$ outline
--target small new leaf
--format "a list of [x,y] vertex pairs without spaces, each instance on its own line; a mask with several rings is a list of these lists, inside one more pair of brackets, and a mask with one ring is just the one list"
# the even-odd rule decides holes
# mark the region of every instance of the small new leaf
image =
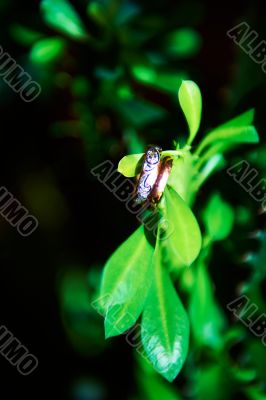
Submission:
[[181,85],[178,94],[179,102],[187,121],[189,129],[189,136],[187,144],[191,144],[194,139],[199,128],[201,119],[202,103],[201,93],[199,87],[192,81],[184,80]]
[[124,156],[120,161],[118,165],[118,171],[126,177],[133,177],[137,175],[140,171],[139,163],[144,154],[145,153],[141,153],[139,154],[135,154]]

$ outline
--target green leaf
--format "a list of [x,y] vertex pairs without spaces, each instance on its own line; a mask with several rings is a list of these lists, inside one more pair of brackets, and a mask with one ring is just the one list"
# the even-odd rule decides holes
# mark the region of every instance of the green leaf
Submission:
[[252,124],[254,117],[254,109],[251,109],[246,112],[232,119],[216,128],[207,134],[207,136],[203,139],[198,148],[196,153],[200,154],[205,147],[209,145],[214,143],[216,145],[218,141],[223,141],[222,145],[226,151],[226,149],[232,147],[237,143],[259,143],[259,137],[257,132],[255,128]]
[[170,33],[167,38],[166,47],[166,52],[172,56],[176,56],[184,58],[185,57],[193,56],[199,51],[201,44],[201,38],[197,31],[190,28],[182,28]]
[[177,89],[186,77],[185,73],[179,74],[181,73],[177,74],[176,72],[172,72],[168,71],[169,72],[162,72],[157,74],[157,78],[155,82],[154,81],[154,86],[161,90],[175,94]]
[[226,238],[230,233],[232,229],[234,221],[234,214],[233,210],[229,204],[223,201],[218,193],[215,193],[211,198],[203,214],[203,219],[206,227],[207,233],[211,238],[213,240],[222,240]]
[[178,94],[180,105],[186,118],[188,124],[189,130],[189,138],[187,143],[191,144],[194,139],[197,132],[199,128],[201,119],[202,102],[201,93],[199,87],[192,81],[186,80],[188,81],[183,81],[180,87]]
[[124,332],[128,329],[135,323],[143,309],[150,283],[151,263],[152,257],[154,250],[147,240],[144,231],[143,224],[116,250],[107,262],[104,270],[101,288],[101,298],[105,299],[102,305],[105,311],[105,329],[106,337],[118,335]]
[[195,342],[201,345],[206,345],[214,348],[218,348],[223,344],[222,331],[224,324],[224,317],[214,298],[212,284],[204,264],[201,262],[196,266],[196,270],[193,269],[194,277],[194,283],[191,291],[191,295],[189,303],[189,314],[191,323],[191,327],[194,337]]
[[170,233],[167,239],[167,243],[175,256],[182,261],[182,263],[188,266],[192,264],[197,257],[200,251],[202,242],[200,229],[196,219],[193,213],[189,207],[179,195],[172,188],[167,185],[165,192],[165,217],[170,223]]
[[225,123],[216,128],[217,129],[222,129],[234,127],[245,126],[250,125],[253,123],[254,117],[254,112],[255,112],[254,108],[243,113],[238,116],[233,118]]
[[[133,154],[125,156],[121,159],[118,165],[118,171],[122,174],[127,177],[133,177],[137,175],[140,171],[141,167],[139,163],[141,159],[144,155],[144,153],[141,153],[137,154]],[[161,156],[163,157],[170,156],[174,158],[185,155],[183,150],[165,150],[167,151],[162,151]]]
[[135,65],[131,68],[134,78],[137,79],[139,81],[146,83],[151,83],[155,82],[156,78],[156,70],[153,68],[149,66],[143,65]]
[[79,16],[72,5],[66,0],[41,0],[41,9],[45,21],[48,25],[74,39],[81,40],[88,38],[88,35],[81,21]]
[[209,145],[218,141],[224,141],[228,143],[229,148],[231,144],[233,145],[236,143],[259,143],[259,137],[255,127],[251,125],[250,126],[236,127],[232,127],[221,129],[217,128],[216,130],[210,132],[201,143],[198,149],[197,154],[199,154],[202,150],[204,148]]
[[143,65],[136,65],[132,67],[132,73],[135,78],[139,81],[159,89],[168,92],[172,93],[176,93],[177,88],[179,87],[182,82],[186,77],[184,73],[182,75],[179,73],[169,71],[161,72],[156,71],[155,69],[149,66]]
[[189,197],[191,194],[190,185],[194,178],[195,171],[193,165],[194,160],[191,153],[187,153],[178,158],[174,156],[172,170],[167,183],[181,196],[184,201],[189,202]]
[[165,400],[179,400],[181,399],[176,392],[172,386],[168,382],[164,381],[156,374],[151,374],[147,375],[142,372],[144,371],[138,371],[138,382],[141,387],[145,400],[156,400],[160,399]]
[[174,157],[172,158],[177,157],[183,156],[188,153],[187,152],[183,150],[164,150],[166,151],[162,151],[161,155],[162,157],[169,156]]
[[65,47],[65,42],[62,38],[50,37],[52,38],[48,38],[40,40],[34,44],[31,50],[30,57],[33,62],[38,63],[47,63],[51,62],[55,60],[62,55],[63,52]]
[[144,153],[139,153],[141,154],[135,154],[124,156],[120,161],[118,165],[118,171],[126,177],[133,177],[137,175],[139,173],[138,168],[138,164],[142,157],[143,157]]
[[186,312],[177,294],[167,271],[162,265],[160,255],[160,249],[158,241],[153,260],[153,274],[151,287],[144,307],[141,327],[142,343],[148,358],[156,370],[158,372],[171,382],[175,379],[182,367],[187,355],[189,338],[189,324]]

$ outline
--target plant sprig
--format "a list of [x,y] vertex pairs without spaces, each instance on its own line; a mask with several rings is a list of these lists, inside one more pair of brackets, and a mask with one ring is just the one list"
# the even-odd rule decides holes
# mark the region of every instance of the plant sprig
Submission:
[[[205,265],[213,242],[227,237],[232,229],[233,221],[233,210],[217,195],[213,196],[204,213],[204,220],[206,232],[203,241],[198,222],[191,209],[199,189],[211,175],[225,164],[224,153],[237,145],[245,143],[257,143],[259,139],[256,129],[252,124],[255,110],[250,110],[209,132],[192,152],[191,146],[199,129],[201,120],[202,100],[200,90],[193,81],[183,81],[178,92],[179,101],[188,125],[188,140],[182,149],[178,142],[175,149],[162,151],[162,157],[171,156],[173,160],[173,167],[164,193],[158,207],[161,216],[172,223],[173,232],[165,232],[166,240],[161,240],[160,231],[165,228],[159,223],[156,241],[151,245],[143,226],[137,229],[118,249],[110,258],[105,267],[101,291],[102,296],[109,295],[109,300],[105,307],[105,328],[107,337],[120,334],[132,327],[141,315],[142,343],[147,357],[158,372],[171,382],[176,377],[182,367],[188,351],[189,331],[188,317],[171,280],[170,271],[180,274],[184,289],[190,291],[189,312],[194,336],[200,333],[198,340],[206,343],[209,337],[211,345],[218,346],[223,320],[215,301],[208,273]],[[118,171],[126,177],[135,177],[139,172],[139,166],[143,153],[125,156],[118,165]],[[205,316],[206,301],[211,303],[209,311]],[[188,272],[192,279],[189,285],[185,285]]]

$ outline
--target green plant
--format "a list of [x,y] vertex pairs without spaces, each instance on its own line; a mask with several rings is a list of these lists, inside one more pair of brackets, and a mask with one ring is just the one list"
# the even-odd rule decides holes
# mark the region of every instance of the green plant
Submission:
[[[189,131],[187,142],[183,148],[176,142],[174,150],[162,151],[162,157],[169,155],[173,158],[173,167],[165,191],[156,211],[159,215],[159,221],[156,240],[152,241],[142,225],[114,252],[105,266],[101,288],[101,298],[108,298],[101,303],[105,316],[105,331],[106,337],[122,334],[134,325],[142,314],[141,325],[142,345],[148,358],[156,370],[171,382],[177,376],[187,356],[189,337],[189,319],[174,286],[175,281],[179,286],[178,291],[187,295],[189,315],[194,340],[199,344],[204,344],[219,349],[222,345],[221,337],[225,322],[223,314],[216,302],[207,267],[213,243],[225,239],[231,231],[234,220],[233,210],[221,197],[219,193],[214,193],[202,212],[203,228],[203,237],[196,218],[191,209],[195,201],[198,190],[213,173],[225,165],[224,153],[241,143],[257,143],[259,139],[256,130],[252,124],[255,111],[250,110],[209,132],[194,150],[191,146],[200,126],[202,100],[198,86],[193,81],[183,81],[178,94],[180,105],[187,120]],[[137,175],[140,161],[143,154],[125,156],[119,164],[118,170],[127,177]],[[173,223],[174,231],[163,239],[160,235],[164,228],[164,217]]]

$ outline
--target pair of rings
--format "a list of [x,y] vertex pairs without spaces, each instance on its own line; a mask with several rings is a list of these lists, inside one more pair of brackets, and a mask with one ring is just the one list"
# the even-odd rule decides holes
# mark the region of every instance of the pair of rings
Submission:
[[172,168],[172,164],[173,160],[168,155],[161,160],[161,155],[162,149],[157,146],[149,146],[145,154],[144,159],[138,181],[136,187],[136,203],[141,204],[148,201],[154,206],[159,202],[163,193]]

